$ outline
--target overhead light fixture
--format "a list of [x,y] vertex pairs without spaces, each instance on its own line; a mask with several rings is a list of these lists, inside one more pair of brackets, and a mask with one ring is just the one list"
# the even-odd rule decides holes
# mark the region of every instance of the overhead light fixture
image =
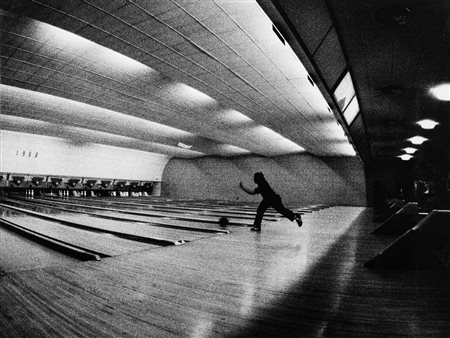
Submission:
[[408,147],[403,149],[407,154],[414,154],[417,150],[417,149],[412,147]]
[[178,147],[185,149],[191,149],[192,147],[192,145],[188,145],[181,142],[179,142],[178,145]]
[[418,124],[424,129],[433,129],[436,125],[440,124],[439,123],[430,119],[423,119],[425,120],[418,121],[417,124]]
[[172,83],[166,87],[166,90],[178,96],[182,101],[187,100],[191,101],[195,106],[202,106],[214,104],[218,102],[206,94],[194,88],[189,86],[182,83]]
[[415,136],[408,139],[411,143],[412,143],[416,145],[420,145],[424,142],[428,140],[428,139],[421,136]]
[[404,154],[402,155],[396,156],[402,159],[403,161],[407,161],[411,159],[412,157],[413,159],[413,156],[408,154]]
[[436,86],[430,89],[430,91],[431,95],[440,100],[445,101],[450,101],[450,83],[445,83]]

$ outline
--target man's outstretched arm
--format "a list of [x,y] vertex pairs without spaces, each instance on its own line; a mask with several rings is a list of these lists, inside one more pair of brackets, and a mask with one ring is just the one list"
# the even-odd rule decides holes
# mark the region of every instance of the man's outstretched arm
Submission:
[[253,195],[257,194],[256,189],[254,190],[249,189],[244,186],[242,182],[241,181],[239,185],[240,187],[240,188],[248,194]]

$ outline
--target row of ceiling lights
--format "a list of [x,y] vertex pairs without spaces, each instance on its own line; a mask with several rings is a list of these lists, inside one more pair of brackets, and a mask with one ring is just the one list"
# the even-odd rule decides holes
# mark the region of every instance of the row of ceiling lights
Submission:
[[[430,92],[433,96],[439,100],[446,101],[450,101],[450,84],[442,84],[431,89]],[[429,119],[425,119],[417,122],[417,124],[423,129],[430,130],[435,128],[439,123],[433,120]],[[406,153],[398,156],[398,157],[405,161],[407,161],[414,157],[413,154],[419,149],[412,147],[409,147],[401,149]],[[427,138],[420,136],[415,136],[408,139],[413,145],[420,145],[424,142],[428,140]]]

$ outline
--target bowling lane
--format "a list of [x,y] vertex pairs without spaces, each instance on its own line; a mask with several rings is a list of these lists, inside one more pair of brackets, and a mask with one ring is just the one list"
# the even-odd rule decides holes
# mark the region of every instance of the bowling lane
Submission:
[[[238,212],[207,210],[209,209],[189,209],[177,210],[176,207],[167,207],[163,208],[160,206],[155,207],[150,204],[142,203],[133,203],[121,201],[120,200],[114,201],[109,199],[105,200],[102,198],[90,198],[88,202],[90,206],[119,209],[121,210],[146,212],[146,214],[156,216],[168,216],[183,219],[193,219],[193,218],[214,220],[222,216],[226,216],[236,222],[252,222],[256,213],[256,207],[253,212],[242,214]],[[46,200],[66,201],[68,203],[85,205],[87,201],[83,198],[70,198],[62,200],[57,198],[51,198],[45,197]],[[263,217],[267,221],[278,221],[280,217],[276,217],[270,216],[270,210],[268,216]]]
[[170,242],[192,241],[215,235],[199,231],[183,229],[175,229],[152,225],[147,223],[132,221],[115,220],[111,219],[97,217],[93,215],[80,213],[66,212],[49,207],[37,206],[27,202],[15,201],[11,203],[21,208],[32,210],[37,213],[47,215],[52,214],[53,219],[66,222],[75,223],[84,227],[95,228],[94,230],[101,230],[152,239]]
[[[157,245],[138,242],[132,240],[120,238],[110,234],[79,229],[63,225],[60,223],[42,219],[21,213],[22,212],[13,211],[1,217],[5,220],[27,229],[49,237],[97,253],[108,256],[113,256],[133,252],[151,249],[158,247]],[[4,207],[0,207],[0,210],[4,210]]]
[[[91,202],[92,201],[69,199],[71,200],[62,200],[54,199],[41,198],[37,199],[30,199],[30,201],[50,201],[55,205],[61,205],[73,207],[77,210],[82,210],[78,208],[83,208],[83,210],[95,210],[95,214],[99,211],[106,215],[109,212],[138,216],[151,217],[142,221],[146,221],[159,223],[160,219],[165,218],[176,219],[182,221],[193,222],[197,225],[190,223],[189,226],[198,227],[201,223],[212,224],[217,224],[218,221],[223,215],[212,216],[207,214],[202,215],[193,213],[183,212],[184,213],[167,211],[159,211],[147,209],[126,208],[112,205],[97,205]],[[253,224],[253,218],[249,219],[241,219],[230,215],[226,217],[229,219],[230,225],[238,225],[245,226]],[[181,222],[176,222],[179,224],[184,224]],[[268,221],[265,217],[264,221]]]
[[15,271],[35,269],[51,266],[66,265],[75,262],[79,262],[79,260],[70,256],[64,254],[28,239],[0,225],[0,269],[6,273]]
[[[256,213],[257,206],[251,210],[233,209],[226,207],[220,207],[212,204],[194,205],[187,205],[185,206],[177,204],[157,204],[155,205],[150,202],[143,201],[142,199],[134,199],[125,201],[115,200],[101,201],[97,200],[98,202],[107,203],[110,205],[120,205],[128,207],[139,207],[162,211],[169,210],[172,212],[183,213],[187,212],[192,213],[207,214],[216,215],[218,214],[227,216],[231,215],[237,217],[241,217],[245,219],[249,218],[253,219]],[[267,212],[268,219],[277,216],[276,212],[269,210]]]
[[[93,209],[86,206],[60,203],[56,201],[36,200],[37,199],[31,200],[27,200],[27,204],[37,204],[41,206],[45,205],[67,211],[77,211],[95,215],[99,217],[112,218],[153,224],[181,229],[185,228],[189,230],[205,231],[210,232],[223,232],[225,229],[218,224],[218,218],[206,221],[204,220],[197,221],[199,220],[190,221],[190,220],[167,217],[160,217],[140,215],[132,214],[121,212],[110,211],[107,209],[102,210],[97,208]],[[249,226],[253,223],[248,222]],[[247,225],[247,224],[239,224],[242,225]]]
[[[108,201],[114,203],[142,205],[151,205],[151,207],[155,209],[160,208],[170,208],[176,210],[184,210],[209,211],[224,213],[248,215],[254,216],[259,203],[242,202],[222,201],[207,200],[203,201],[193,200],[172,200],[163,198],[147,197],[129,197],[125,198],[109,197],[101,197],[101,201]],[[320,204],[314,205],[303,206],[284,204],[290,209],[296,212],[310,212],[320,210],[328,206]],[[266,211],[265,215],[271,217],[278,218],[281,216],[274,210],[270,208]],[[94,198],[88,197],[88,199],[98,200],[98,198]]]

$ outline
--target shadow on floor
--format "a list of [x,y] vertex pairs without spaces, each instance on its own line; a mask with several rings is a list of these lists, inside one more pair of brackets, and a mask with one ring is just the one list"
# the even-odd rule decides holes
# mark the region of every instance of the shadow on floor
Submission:
[[264,308],[251,319],[249,323],[236,337],[364,337],[381,336],[385,337],[402,336],[416,337],[435,336],[450,336],[450,305],[448,301],[450,294],[450,275],[442,271],[392,271],[369,270],[363,264],[385,246],[386,240],[370,234],[373,217],[371,212],[366,211],[359,216],[349,228],[308,273],[307,277],[287,291],[287,296],[271,305],[270,309]]

